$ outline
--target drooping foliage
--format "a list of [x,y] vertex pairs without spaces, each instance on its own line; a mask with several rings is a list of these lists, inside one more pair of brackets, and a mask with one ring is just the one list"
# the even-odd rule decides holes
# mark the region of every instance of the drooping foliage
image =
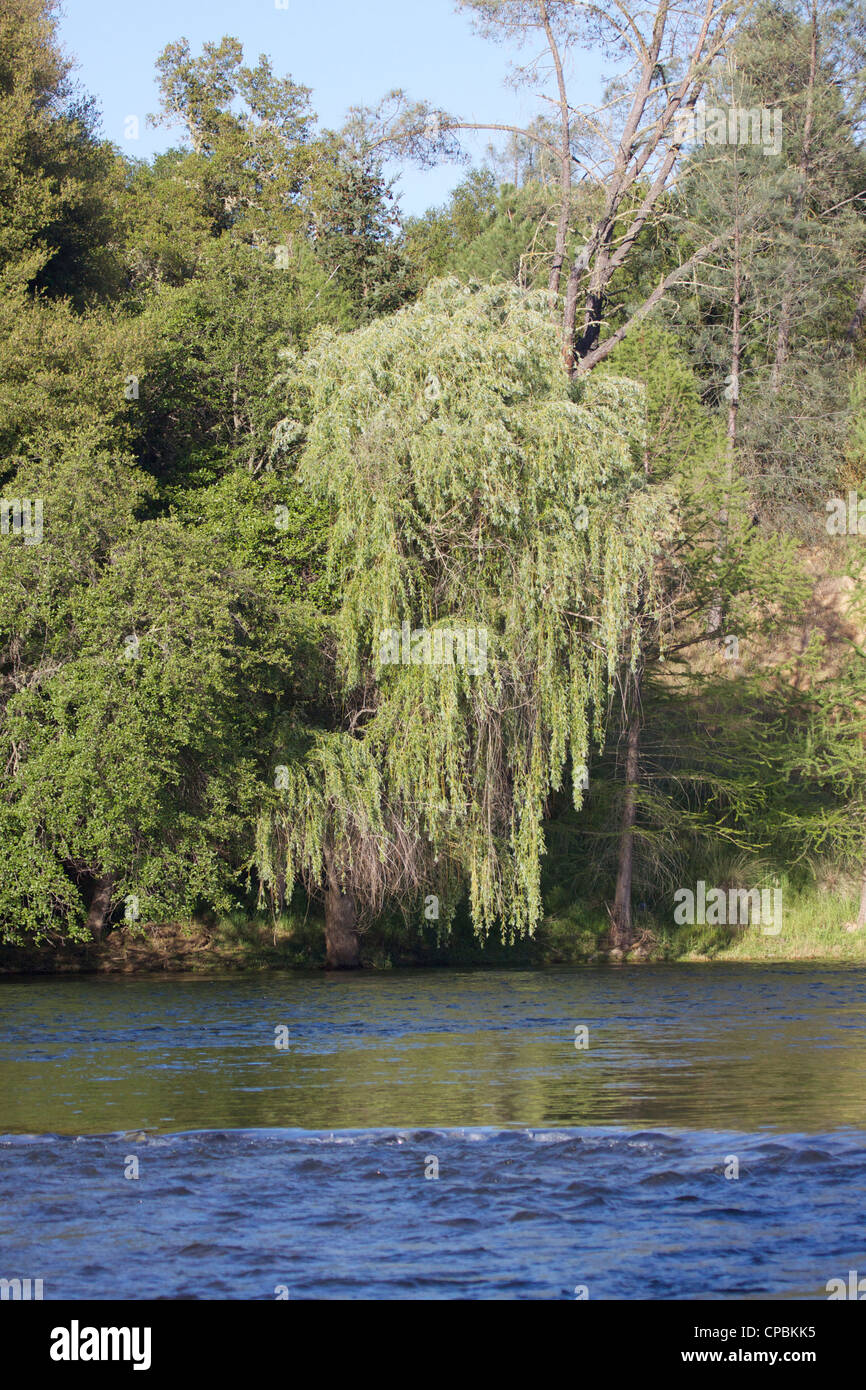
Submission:
[[[404,220],[383,169],[376,123],[326,132],[315,121],[312,91],[265,58],[248,62],[238,41],[168,44],[158,61],[161,112],[180,144],[147,161],[99,136],[97,114],[59,44],[56,0],[5,0],[0,17],[0,737],[0,939],[60,939],[119,924],[130,894],[145,920],[287,903],[297,879],[327,904],[337,883],[406,959],[433,921],[492,927],[515,933],[562,906],[594,943],[607,928],[630,799],[635,813],[630,859],[637,925],[664,926],[671,888],[691,879],[774,878],[809,859],[863,880],[863,544],[866,449],[862,1],[762,2],[708,75],[707,103],[783,109],[784,138],[778,155],[755,143],[695,143],[677,180],[632,242],[626,234],[652,185],[647,172],[622,196],[609,236],[618,267],[603,288],[604,336],[629,331],[579,388],[568,385],[553,337],[557,307],[541,296],[555,260],[563,196],[550,109],[511,133],[500,160],[469,170],[444,207]],[[580,254],[605,205],[610,181],[593,173],[571,181],[564,267]],[[638,324],[632,316],[687,255],[720,232],[726,240]],[[456,152],[453,134],[432,109],[418,138],[433,159]],[[45,503],[42,539],[19,532],[15,505]],[[600,151],[573,126],[574,174]],[[628,773],[629,733],[639,725],[638,773]],[[827,507],[845,511],[845,532],[828,534]],[[660,64],[651,81],[659,97],[672,70]]]
[[[332,508],[329,560],[343,598],[335,626],[346,723],[308,750],[317,775],[291,769],[270,829],[286,856],[288,875],[321,880],[323,854],[330,841],[344,879],[359,896],[380,879],[398,836],[433,845],[434,875],[456,870],[468,880],[473,920],[482,933],[501,920],[512,933],[532,930],[540,917],[539,875],[546,799],[571,765],[575,804],[582,803],[582,772],[593,735],[600,736],[611,685],[625,646],[634,639],[636,610],[651,599],[652,556],[667,524],[662,496],[644,486],[644,393],[632,382],[608,378],[571,386],[560,369],[557,335],[544,296],[505,286],[464,285],[450,280],[432,284],[418,304],[349,337],[324,332],[289,379],[290,397],[308,426],[287,419],[277,437],[299,451],[299,477]],[[358,807],[353,831],[346,825],[346,804]]]

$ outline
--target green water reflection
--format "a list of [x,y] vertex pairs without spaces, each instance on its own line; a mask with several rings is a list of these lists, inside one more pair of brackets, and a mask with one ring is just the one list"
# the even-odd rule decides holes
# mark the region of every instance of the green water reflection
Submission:
[[[0,979],[0,1132],[98,1133],[132,1129],[165,1130],[277,1127],[320,1129],[384,1127],[601,1125],[802,1131],[866,1126],[866,971],[853,967],[716,965],[524,972],[426,971],[352,977],[316,976]],[[574,1049],[575,1026],[589,1027],[589,1049]],[[289,1028],[289,1050],[275,1048],[275,1028]]]

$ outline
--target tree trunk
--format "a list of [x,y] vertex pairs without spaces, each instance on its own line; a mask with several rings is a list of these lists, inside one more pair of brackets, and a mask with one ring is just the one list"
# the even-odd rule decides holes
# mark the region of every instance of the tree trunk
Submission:
[[360,944],[357,927],[357,915],[354,901],[350,893],[344,892],[334,866],[332,853],[327,853],[326,858],[327,880],[325,892],[325,915],[326,961],[329,969],[360,969]]
[[[813,0],[811,11],[811,30],[810,65],[806,103],[806,113],[797,193],[795,198],[792,236],[795,242],[802,222],[809,180],[812,132],[814,116],[814,97],[818,66],[818,28],[817,5]],[[794,313],[794,302],[796,279],[796,265],[793,255],[787,266],[771,381],[772,390],[778,394],[781,384],[783,370],[789,356]]]
[[574,340],[578,295],[581,274],[577,266],[572,265],[567,284],[563,317],[562,350],[565,369],[569,378],[573,378],[575,374],[575,344]]
[[846,342],[852,345],[858,336],[863,323],[866,318],[866,285],[864,285],[855,313],[849,325],[846,335]]
[[[611,218],[604,226],[599,238],[596,259],[591,271],[584,309],[583,328],[576,343],[576,356],[579,360],[588,357],[598,344],[603,326],[606,292],[611,276],[610,260],[611,246],[614,230],[614,222]],[[573,335],[573,323],[569,328]]]
[[636,818],[637,791],[639,776],[640,731],[639,686],[628,728],[625,779],[625,792],[620,834],[618,872],[614,904],[612,912],[611,948],[621,950],[628,950],[633,943],[634,937],[632,919],[632,888],[634,845],[634,830]]
[[[726,452],[726,488],[718,519],[718,535],[715,558],[716,567],[721,571],[727,547],[727,537],[737,438],[739,401],[739,389],[742,349],[742,329],[741,324],[742,298],[741,232],[738,205],[734,230],[734,262],[732,336],[731,341],[731,369],[728,391],[727,445]],[[708,632],[722,637],[721,629],[724,618],[722,590],[717,588],[708,618]]]
[[864,864],[863,875],[861,885],[861,889],[860,906],[857,921],[858,928],[866,928],[866,864]]
[[555,241],[554,255],[549,278],[549,293],[554,304],[560,291],[571,216],[572,169],[570,109],[562,64],[559,50],[548,15],[546,0],[540,0],[540,14],[556,72],[559,97],[561,130],[560,169],[560,193],[561,201]]
[[97,880],[86,923],[93,941],[100,942],[111,911],[112,897],[114,879],[113,875],[104,875]]
[[239,410],[239,380],[240,364],[235,362],[233,377],[232,405],[233,419],[233,431],[235,438],[240,434],[242,419]]

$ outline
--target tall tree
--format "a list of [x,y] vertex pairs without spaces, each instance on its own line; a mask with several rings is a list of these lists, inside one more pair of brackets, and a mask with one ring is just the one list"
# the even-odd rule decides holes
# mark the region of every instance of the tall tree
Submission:
[[[468,130],[497,131],[533,141],[556,159],[559,172],[559,213],[549,280],[551,295],[557,296],[564,275],[567,283],[561,309],[563,357],[570,376],[590,372],[692,269],[726,241],[725,228],[683,256],[613,325],[610,321],[610,297],[619,272],[632,261],[641,244],[669,218],[668,201],[688,138],[688,126],[715,60],[727,50],[737,29],[754,7],[753,0],[699,0],[674,7],[669,0],[656,0],[646,9],[623,3],[610,10],[563,0],[459,0],[487,35],[518,47],[543,43],[555,83],[556,139],[549,137],[545,123],[520,128],[508,123],[468,121],[423,103],[413,103],[401,92],[390,93],[377,111],[366,113],[372,146],[425,160],[454,155],[456,134]],[[576,102],[569,93],[569,55],[580,45],[590,47],[618,68],[600,106]],[[576,173],[599,193],[597,204],[585,219],[575,219],[571,196]],[[514,69],[516,81],[537,81],[543,62],[536,49]],[[578,238],[578,250],[565,260],[570,233]]]
[[109,147],[97,140],[94,104],[78,92],[70,78],[71,62],[62,54],[57,37],[57,5],[54,0],[5,0],[0,15],[0,276],[5,282],[43,290],[54,296],[70,296],[81,305],[104,290],[116,288],[120,268],[114,254],[116,230],[113,205],[122,180],[119,165]]
[[205,43],[200,57],[193,57],[186,38],[167,46],[157,61],[162,109],[153,122],[183,126],[193,151],[183,174],[197,181],[209,200],[216,228],[236,227],[257,244],[278,244],[306,221],[301,196],[315,156],[310,90],[295,83],[290,76],[277,78],[265,54],[253,68],[243,62],[243,48],[237,39],[224,36],[219,45]]
[[44,527],[37,543],[4,534],[0,548],[0,729],[6,773],[0,805],[4,873],[0,897],[0,940],[99,936],[114,914],[145,922],[193,913],[197,906],[228,908],[239,891],[239,868],[250,852],[261,755],[275,704],[291,702],[294,627],[287,607],[268,597],[256,581],[235,568],[227,548],[217,549],[213,536],[169,521],[140,521],[148,493],[144,477],[83,433],[48,463],[31,462],[12,480],[16,495],[39,500]]
[[274,881],[278,865],[324,895],[330,960],[355,965],[349,899],[369,907],[423,885],[445,900],[453,875],[468,882],[473,919],[479,933],[500,922],[509,934],[534,929],[541,911],[539,880],[546,801],[571,765],[576,805],[583,796],[581,774],[593,733],[600,736],[610,688],[628,635],[630,661],[639,659],[633,613],[651,574],[654,548],[664,529],[664,508],[647,494],[642,463],[643,404],[640,389],[600,378],[575,389],[563,374],[545,292],[533,295],[505,286],[470,291],[447,281],[431,287],[417,305],[348,337],[324,337],[307,357],[300,378],[311,395],[301,476],[333,508],[331,555],[343,597],[336,623],[339,721],[308,736],[306,749],[289,764],[260,829],[262,872]]

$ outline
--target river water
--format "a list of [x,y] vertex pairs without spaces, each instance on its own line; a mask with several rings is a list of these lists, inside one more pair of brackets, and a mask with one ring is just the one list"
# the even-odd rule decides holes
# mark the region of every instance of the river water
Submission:
[[15,978],[0,979],[0,1277],[42,1278],[45,1298],[665,1298],[827,1298],[827,1281],[866,1271],[866,970],[853,966],[713,964],[513,972],[417,971],[350,976],[308,975]]

